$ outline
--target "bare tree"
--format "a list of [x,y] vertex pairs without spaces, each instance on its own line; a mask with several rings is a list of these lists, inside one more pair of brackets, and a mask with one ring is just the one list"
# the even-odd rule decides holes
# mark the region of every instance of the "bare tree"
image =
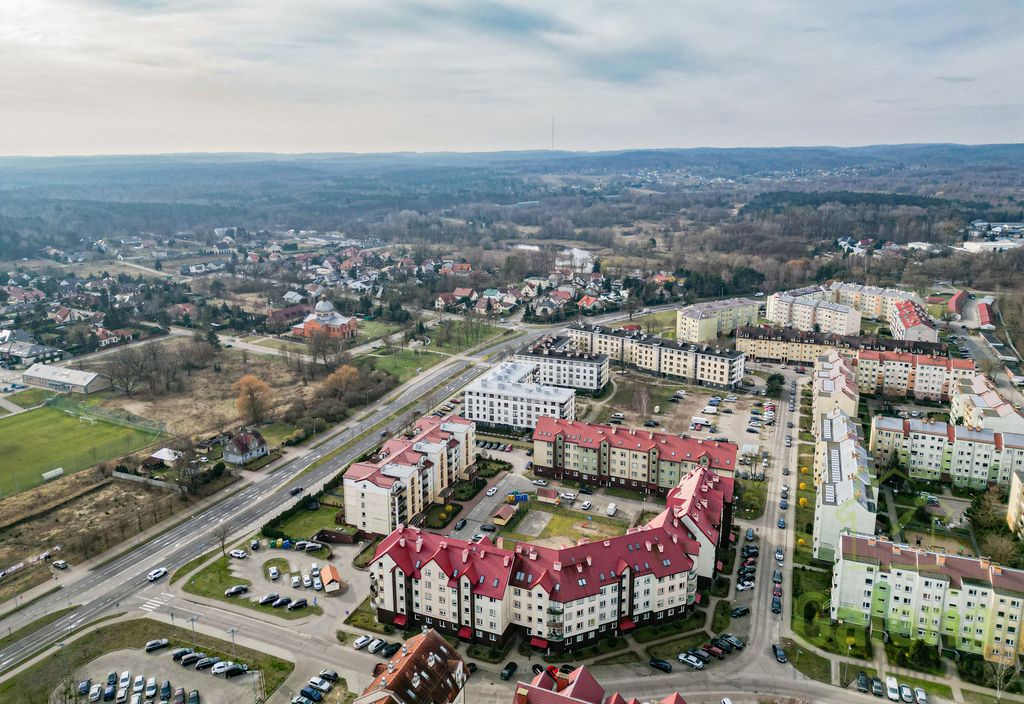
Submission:
[[223,556],[227,555],[226,550],[226,546],[229,535],[230,537],[231,530],[230,526],[226,522],[220,524],[214,529],[213,534],[220,544]]
[[123,347],[114,354],[113,358],[106,368],[106,373],[114,386],[130,396],[144,378],[145,362],[142,356],[135,347]]
[[995,701],[1000,702],[1006,689],[1021,676],[1021,662],[1014,651],[1007,658],[1001,658],[997,661],[991,661],[986,659],[983,666],[984,670],[984,677],[986,684],[996,690]]

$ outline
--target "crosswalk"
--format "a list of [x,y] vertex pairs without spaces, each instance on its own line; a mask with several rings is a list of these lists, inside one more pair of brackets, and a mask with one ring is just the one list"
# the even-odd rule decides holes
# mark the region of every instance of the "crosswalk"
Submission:
[[139,608],[144,611],[149,612],[154,611],[164,606],[172,600],[174,599],[174,595],[166,592],[161,592],[159,596],[149,597]]

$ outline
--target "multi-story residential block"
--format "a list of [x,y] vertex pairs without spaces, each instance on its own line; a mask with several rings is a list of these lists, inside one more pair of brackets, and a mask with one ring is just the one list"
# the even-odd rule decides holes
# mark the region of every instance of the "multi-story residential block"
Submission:
[[469,673],[457,650],[435,630],[429,629],[406,641],[398,652],[385,663],[378,663],[374,668],[373,679],[353,704],[463,704],[466,700],[464,689],[468,679]]
[[1015,470],[1011,475],[1011,480],[1008,498],[1007,521],[1009,528],[1019,537],[1024,539],[1024,470]]
[[986,429],[998,432],[1024,433],[1024,416],[1008,401],[1003,397],[989,377],[979,374],[972,377],[959,379],[953,384],[950,399],[950,418],[956,423],[977,429]]
[[896,303],[900,301],[910,301],[920,304],[920,299],[916,294],[898,289],[886,288],[839,282],[833,282],[828,288],[830,300],[835,303],[849,306],[860,312],[863,317],[879,320],[891,321],[894,315]]
[[682,343],[632,330],[607,328],[586,323],[575,323],[567,329],[577,349],[590,353],[607,355],[611,362],[658,376],[685,381],[696,384],[721,388],[734,388],[743,378],[745,367],[745,355],[738,351],[695,344]]
[[729,299],[699,303],[684,307],[677,311],[676,328],[676,339],[682,342],[706,344],[715,342],[718,337],[730,334],[738,327],[757,324],[759,310],[759,302],[744,298]]
[[537,365],[536,377],[538,382],[545,385],[572,388],[590,393],[599,393],[609,381],[609,358],[605,354],[585,352],[576,348],[568,336],[557,335],[545,337],[514,355],[514,360]]
[[[711,579],[718,566],[717,557],[703,555],[706,546],[728,541],[729,525],[725,522],[733,492],[732,477],[720,477],[707,468],[698,468],[667,499],[667,508],[648,524],[629,529],[625,535],[558,548],[520,542],[510,551],[486,538],[471,542],[400,526],[379,544],[370,568],[372,604],[380,621],[402,627],[432,627],[471,643],[501,645],[520,631],[531,646],[548,652],[569,650],[630,631],[638,625],[686,614],[697,602],[698,578]],[[706,575],[698,575],[701,568],[712,570]]]
[[540,419],[533,433],[534,451],[534,472],[559,479],[568,478],[592,485],[628,487],[652,493],[664,493],[677,486],[681,479],[696,468],[707,467],[716,473],[731,476],[736,467],[737,445],[696,438],[683,438],[673,434],[555,419],[546,417]]
[[818,332],[799,331],[791,328],[773,328],[769,326],[740,328],[736,332],[736,350],[744,353],[754,360],[774,362],[812,364],[816,358],[832,349],[855,352],[861,349],[912,354],[945,355],[948,347],[944,344],[894,340],[886,338],[855,336],[841,336]]
[[893,314],[890,320],[890,327],[893,337],[900,340],[910,340],[937,343],[938,339],[938,331],[927,312],[918,304],[910,300],[896,300],[892,307]]
[[979,655],[989,662],[1013,664],[1021,652],[1021,628],[1024,615],[1024,571],[1004,567],[983,558],[973,558],[926,551],[868,536],[843,535],[833,570],[830,604],[831,618],[900,636]]
[[850,358],[833,349],[827,353],[819,356],[815,361],[814,374],[812,378],[812,406],[815,417],[831,414],[835,410],[841,411],[846,415],[853,418],[858,417],[859,391],[856,381],[856,375]]
[[504,362],[490,372],[469,384],[464,391],[463,416],[482,425],[511,428],[516,430],[533,429],[541,416],[549,416],[571,420],[575,419],[575,391],[570,388],[548,386],[538,383],[538,365],[532,362]]
[[775,325],[792,328],[803,331],[810,331],[841,335],[856,335],[860,332],[861,316],[859,311],[849,306],[824,300],[825,292],[818,289],[814,289],[809,293],[794,296],[793,293],[777,293],[770,296],[767,305],[767,319]]
[[372,460],[353,463],[344,475],[345,521],[371,534],[382,535],[390,533],[398,525],[413,522],[434,502],[443,501],[450,495],[452,485],[457,479],[466,477],[475,458],[475,424],[458,416],[441,417],[427,416],[417,421],[410,437],[390,438]]
[[895,461],[907,470],[911,478],[947,482],[960,486],[983,488],[991,484],[1009,487],[1013,471],[1024,470],[1024,435],[1012,433],[998,433],[988,430],[974,430],[966,427],[919,419],[904,419],[876,416],[872,420],[869,449],[879,467],[884,467]]
[[860,350],[856,358],[857,383],[861,393],[874,394],[895,397],[909,397],[925,400],[949,400],[953,386],[958,380],[971,378],[976,375],[974,361],[967,359],[951,359],[939,356]]
[[817,419],[814,465],[814,478],[817,489],[812,538],[813,558],[832,561],[839,547],[841,535],[848,533],[874,535],[877,509],[877,492],[874,486],[872,461],[863,447],[859,424],[841,410],[835,409],[825,415],[814,414]]

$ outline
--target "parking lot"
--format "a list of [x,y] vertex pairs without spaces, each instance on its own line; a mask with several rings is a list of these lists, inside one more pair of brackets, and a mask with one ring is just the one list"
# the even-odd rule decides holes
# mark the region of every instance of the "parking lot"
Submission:
[[209,670],[196,671],[193,667],[183,667],[172,660],[170,648],[149,653],[139,650],[121,650],[110,652],[92,661],[89,665],[75,673],[76,683],[89,678],[93,684],[105,685],[108,672],[117,672],[119,678],[124,671],[130,672],[133,679],[140,674],[146,678],[155,677],[158,687],[165,679],[170,681],[172,692],[179,687],[184,688],[186,695],[193,689],[198,690],[202,701],[211,703],[248,701],[252,699],[252,676],[240,676],[228,680],[222,675],[212,675]]

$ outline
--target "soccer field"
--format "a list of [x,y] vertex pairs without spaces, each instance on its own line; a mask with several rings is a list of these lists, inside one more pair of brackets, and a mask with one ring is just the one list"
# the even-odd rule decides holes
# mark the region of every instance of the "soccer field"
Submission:
[[154,433],[148,433],[97,420],[94,424],[86,420],[82,421],[53,408],[42,408],[0,419],[0,498],[22,491],[42,483],[42,473],[62,466],[67,474],[80,471],[102,461],[126,454],[154,442]]

